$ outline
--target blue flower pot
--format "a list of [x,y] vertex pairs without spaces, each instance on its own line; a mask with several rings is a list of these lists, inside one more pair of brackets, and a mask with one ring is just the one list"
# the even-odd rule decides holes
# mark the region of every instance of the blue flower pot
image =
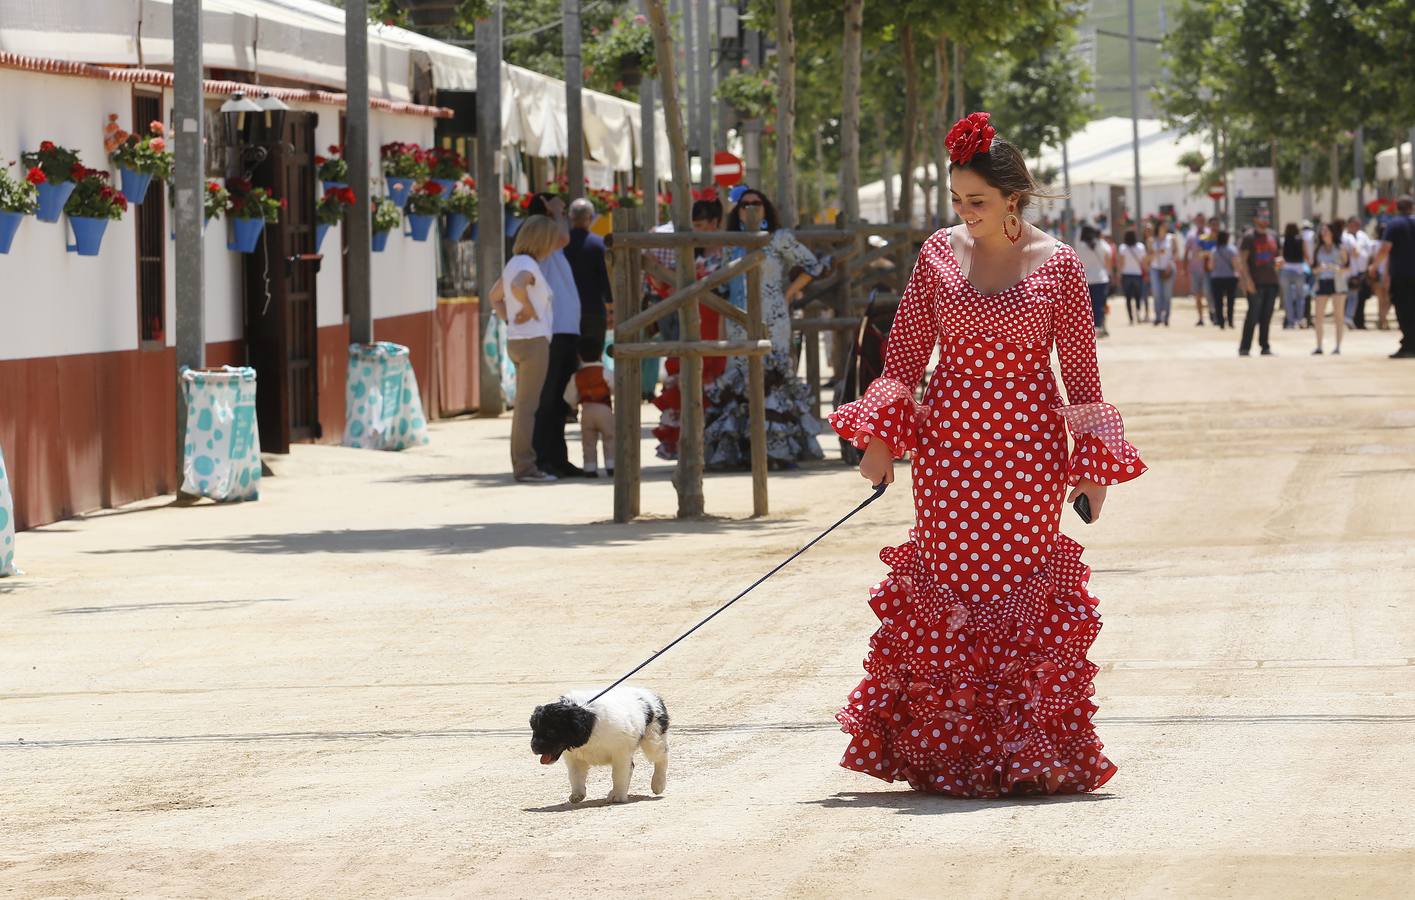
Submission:
[[72,181],[66,181],[58,184],[44,183],[37,186],[38,198],[38,206],[37,217],[40,221],[53,223],[58,221],[63,211],[64,206],[76,187],[76,183]]
[[17,212],[2,211],[0,215],[0,254],[9,254],[14,237],[25,215]]
[[238,218],[233,218],[235,240],[228,243],[228,250],[245,253],[251,253],[255,251],[265,226],[265,220],[261,218]]
[[383,230],[373,232],[371,244],[373,252],[383,252],[386,248],[391,230]]
[[470,223],[469,219],[466,215],[458,213],[454,213],[448,215],[447,227],[445,235],[445,239],[455,241],[460,241],[467,228]]
[[109,220],[105,218],[98,218],[74,216],[69,216],[68,220],[75,237],[75,243],[66,246],[69,252],[74,252],[81,256],[98,256],[102,240]]
[[410,213],[407,217],[409,224],[412,240],[423,242],[428,240],[436,216],[424,214],[414,214]]
[[468,239],[475,242],[478,238],[478,222],[472,222]]
[[439,185],[442,189],[442,196],[447,196],[452,192],[458,182],[457,180],[436,178],[431,178],[430,181]]
[[317,223],[315,231],[315,252],[318,253],[327,234],[333,226],[331,224]]
[[505,233],[506,237],[510,238],[514,237],[520,226],[522,219],[509,211],[505,212]]
[[388,196],[400,210],[404,206],[415,183],[414,179],[406,177],[387,176]]
[[120,167],[121,192],[130,204],[142,204],[154,175],[139,173],[125,167]]
[[323,189],[325,193],[329,192],[336,189],[342,189],[348,187],[348,184],[344,182],[325,180],[323,183]]

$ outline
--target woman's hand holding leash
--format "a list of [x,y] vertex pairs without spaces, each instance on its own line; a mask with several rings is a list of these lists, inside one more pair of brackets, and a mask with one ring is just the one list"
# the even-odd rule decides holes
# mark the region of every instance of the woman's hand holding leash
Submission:
[[1099,519],[1102,507],[1106,497],[1107,487],[1086,479],[1081,479],[1067,497],[1067,502],[1073,504],[1084,497],[1086,504],[1075,507],[1085,523],[1089,524]]
[[894,477],[894,466],[893,457],[889,447],[884,441],[872,437],[866,447],[859,465],[860,474],[869,481],[870,485],[892,484]]

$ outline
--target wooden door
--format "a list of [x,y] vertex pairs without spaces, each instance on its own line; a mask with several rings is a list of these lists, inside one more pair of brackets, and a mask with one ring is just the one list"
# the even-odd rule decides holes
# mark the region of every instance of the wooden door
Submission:
[[288,112],[283,142],[270,148],[269,158],[258,166],[251,180],[287,203],[279,222],[267,225],[259,248],[245,260],[246,333],[249,360],[258,372],[257,410],[263,450],[285,454],[291,442],[310,441],[320,437],[316,368],[317,340],[316,285],[319,257],[314,253],[315,213],[315,113]]

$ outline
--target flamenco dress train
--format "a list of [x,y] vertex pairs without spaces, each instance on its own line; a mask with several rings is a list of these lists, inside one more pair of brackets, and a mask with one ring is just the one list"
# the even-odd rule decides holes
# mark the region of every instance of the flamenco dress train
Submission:
[[[1125,438],[1119,412],[1102,400],[1090,299],[1083,266],[1072,249],[1059,243],[1046,263],[1000,294],[983,295],[966,279],[944,229],[925,242],[889,337],[885,368],[860,399],[842,406],[829,417],[836,432],[862,450],[870,440],[884,440],[896,459],[911,453],[915,522],[906,543],[880,551],[890,573],[870,590],[870,606],[880,621],[864,661],[865,676],[836,717],[851,738],[841,765],[890,782],[901,779],[918,789],[969,797],[1092,791],[1116,773],[1092,727],[1095,665],[1085,657],[1101,626],[1080,545],[1058,531],[1064,492],[1083,478],[1108,486],[1135,478],[1147,468]],[[913,397],[936,343],[941,357],[919,404]],[[1069,403],[1063,403],[1049,362],[1055,345]],[[1068,454],[1067,429],[1076,444]]]

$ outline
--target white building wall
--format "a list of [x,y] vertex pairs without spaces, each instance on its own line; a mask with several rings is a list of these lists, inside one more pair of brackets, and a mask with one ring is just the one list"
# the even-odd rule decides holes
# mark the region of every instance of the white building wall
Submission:
[[[396,229],[390,236],[386,250],[372,255],[371,292],[375,319],[432,311],[436,306],[437,231],[425,242],[418,242]],[[384,144],[395,141],[414,142],[426,147],[434,142],[434,119],[384,113],[374,110],[371,115],[370,179],[376,194],[385,194],[379,160],[379,148]]]
[[[81,257],[65,250],[72,238],[65,217],[52,224],[28,216],[21,225],[9,255],[0,255],[0,360],[132,350],[138,346],[138,315],[136,293],[135,222],[131,215],[108,224],[99,256]],[[131,108],[131,85],[7,70],[0,72],[0,165],[16,159],[12,174],[21,178],[20,153],[37,149],[44,139],[75,150],[89,168],[108,168],[103,146],[103,128],[110,112],[126,118]]]

